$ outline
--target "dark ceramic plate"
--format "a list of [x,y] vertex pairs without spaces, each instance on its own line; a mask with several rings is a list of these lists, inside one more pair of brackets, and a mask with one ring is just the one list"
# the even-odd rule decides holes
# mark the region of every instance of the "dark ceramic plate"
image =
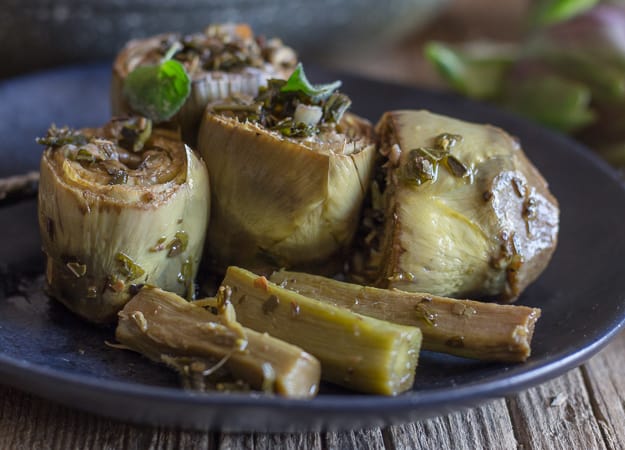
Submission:
[[[539,384],[583,362],[606,344],[625,322],[625,279],[622,261],[625,250],[625,191],[613,171],[575,143],[502,112],[457,97],[344,76],[344,89],[355,98],[354,110],[374,121],[386,110],[401,108],[424,108],[469,120],[497,124],[521,138],[524,148],[549,181],[562,207],[559,247],[547,271],[523,295],[519,303],[543,308],[533,343],[533,357],[525,364],[502,364],[484,363],[424,352],[412,392],[393,398],[354,394],[324,385],[320,396],[310,401],[295,401],[253,394],[197,394],[181,390],[173,373],[130,352],[113,349],[103,343],[112,337],[112,329],[94,327],[81,321],[41,293],[41,275],[43,265],[36,221],[36,202],[31,200],[0,207],[0,381],[77,408],[125,420],[196,428],[217,427],[240,430],[275,431],[333,429],[385,425],[437,415]],[[34,136],[42,135],[51,122],[79,127],[103,123],[108,117],[109,68],[105,66],[89,66],[42,73],[0,83],[0,177],[36,169],[41,150],[34,142]],[[321,82],[334,77],[319,71],[310,77]]]

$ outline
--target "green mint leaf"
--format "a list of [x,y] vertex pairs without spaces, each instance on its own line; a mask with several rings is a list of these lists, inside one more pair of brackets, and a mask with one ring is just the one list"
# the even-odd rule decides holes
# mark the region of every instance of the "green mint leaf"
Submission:
[[167,60],[158,65],[140,66],[133,70],[125,79],[123,92],[133,110],[155,122],[162,122],[169,119],[180,110],[190,93],[191,87],[191,81],[183,65],[175,60]]
[[279,91],[283,93],[290,92],[299,92],[310,97],[314,101],[321,101],[327,98],[336,90],[341,86],[341,81],[336,81],[332,83],[317,85],[313,85],[308,81],[301,63],[299,63],[292,74],[289,78],[284,86]]

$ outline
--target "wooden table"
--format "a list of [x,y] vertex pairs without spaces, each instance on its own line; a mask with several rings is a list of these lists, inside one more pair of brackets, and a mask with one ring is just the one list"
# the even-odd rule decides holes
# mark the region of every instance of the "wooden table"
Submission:
[[202,449],[357,449],[516,449],[625,449],[625,332],[622,332],[610,345],[584,365],[554,380],[510,397],[490,402],[479,407],[428,420],[396,426],[341,432],[288,434],[197,432],[126,424],[70,409],[10,388],[0,386],[0,449],[175,449],[179,448]]
[[[584,365],[554,380],[507,398],[490,402],[479,407],[428,420],[396,426],[341,432],[289,434],[196,432],[127,424],[70,409],[11,388],[0,386],[0,449],[173,449],[177,448],[226,449],[284,448],[293,449],[402,449],[406,448],[443,449],[532,449],[545,448],[578,449],[625,449],[625,332],[621,332],[610,345]],[[332,62],[335,67],[355,69],[370,76],[429,86],[440,86],[431,71],[419,56],[418,48],[423,36],[419,36],[390,51],[381,51],[375,55],[344,57]],[[483,31],[485,18],[475,3],[464,0],[429,31],[435,37],[438,29],[454,31],[454,39],[475,35],[468,23]],[[500,20],[490,20],[498,29],[491,34],[514,38],[520,26],[509,23],[522,12],[527,1],[517,0],[499,7]],[[480,0],[477,4],[497,7],[485,0]]]

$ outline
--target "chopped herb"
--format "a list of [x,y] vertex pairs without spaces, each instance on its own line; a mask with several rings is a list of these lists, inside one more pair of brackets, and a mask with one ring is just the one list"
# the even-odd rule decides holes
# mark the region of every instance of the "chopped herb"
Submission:
[[428,181],[432,181],[436,180],[438,171],[438,159],[434,157],[424,148],[410,150],[409,159],[404,169],[404,179],[409,182],[415,183],[419,185]]
[[444,160],[445,165],[451,174],[455,176],[460,178],[465,176],[469,174],[469,169],[461,162],[457,158],[452,155],[448,155]]
[[77,152],[74,158],[75,161],[87,162],[92,163],[96,161],[96,157],[90,152],[86,149],[82,148],[77,151]]
[[287,137],[306,137],[314,135],[318,128],[314,125],[308,125],[302,122],[295,122],[291,119],[285,119],[274,126],[273,129],[280,131],[281,134]]
[[181,269],[181,270],[178,274],[177,278],[178,282],[182,284],[186,282],[187,280],[187,272],[185,263],[189,260],[187,260],[182,264]]
[[276,295],[271,295],[263,302],[262,306],[262,310],[264,314],[268,314],[273,312],[279,305],[280,304],[280,300]]
[[325,104],[323,108],[324,113],[323,117],[325,121],[330,122],[338,123],[341,119],[345,112],[348,110],[352,103],[350,98],[346,95],[338,92],[334,92],[328,99]]
[[165,39],[160,46],[163,54],[170,49],[173,43],[181,44],[174,53],[173,58],[186,63],[191,67],[200,68],[207,70],[232,71],[247,67],[263,68],[265,61],[264,53],[268,51],[262,41],[255,40],[251,34],[251,30],[243,33],[236,27],[219,25],[208,27],[203,34],[197,33],[185,36],[181,40],[173,39]]
[[448,346],[454,348],[460,348],[464,347],[464,336],[454,336],[450,338],[444,343]]
[[46,136],[42,138],[37,138],[36,142],[41,145],[52,147],[59,147],[70,144],[78,146],[86,145],[88,141],[87,137],[75,130],[66,127],[58,128],[53,124],[48,130]]
[[127,278],[127,280],[134,280],[144,275],[145,273],[144,269],[139,265],[134,262],[129,256],[122,252],[118,252],[115,258],[118,264],[118,269],[121,275]]
[[420,185],[428,181],[436,181],[437,177],[439,164],[442,163],[453,176],[460,178],[471,175],[471,170],[456,157],[450,154],[451,149],[464,140],[461,135],[447,133],[443,133],[435,138],[433,147],[421,147],[410,150],[407,164],[403,168],[403,179],[408,182]]
[[165,244],[167,238],[166,237],[163,237],[159,238],[155,246],[154,246],[150,248],[149,249],[150,252],[156,252],[164,250],[166,248],[164,244]]
[[437,327],[437,314],[430,312],[424,303],[428,302],[422,302],[417,304],[415,308],[416,313],[418,318],[423,320],[430,326]]
[[195,293],[193,287],[193,263],[191,258],[187,258],[181,266],[181,270],[178,275],[178,282],[185,285],[187,298],[189,301],[193,299]]
[[421,147],[414,150],[415,153],[420,155],[420,156],[424,157],[433,162],[437,162],[443,160],[446,155],[446,151],[440,148],[432,147]]
[[86,273],[87,267],[85,264],[81,264],[77,262],[68,262],[66,265],[67,267],[72,273],[76,278],[80,278],[84,276]]
[[254,121],[271,130],[276,131],[287,137],[296,138],[308,137],[316,134],[326,127],[333,127],[339,122],[351,104],[351,100],[344,94],[335,91],[341,85],[340,81],[324,85],[312,86],[304,74],[303,68],[300,63],[288,80],[271,79],[266,86],[260,88],[259,93],[251,103],[241,98],[233,97],[222,103],[213,107],[213,111],[233,116],[242,121]]
[[175,238],[172,240],[168,246],[169,251],[167,255],[169,257],[173,257],[179,255],[184,252],[187,248],[189,239],[187,233],[183,231],[180,231],[175,234]]
[[125,171],[121,169],[117,170],[113,173],[109,182],[110,185],[115,185],[126,184],[128,179],[128,175],[126,171]]
[[119,140],[119,144],[121,147],[133,152],[140,152],[143,148],[145,143],[151,135],[152,129],[152,121],[143,117],[134,117],[129,119],[125,120],[120,132],[121,136]]

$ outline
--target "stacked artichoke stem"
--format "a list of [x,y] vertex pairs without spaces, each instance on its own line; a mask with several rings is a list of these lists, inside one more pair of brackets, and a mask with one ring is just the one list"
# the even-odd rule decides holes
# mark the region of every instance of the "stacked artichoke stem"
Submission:
[[[42,157],[39,193],[39,222],[44,251],[47,258],[47,283],[50,294],[76,313],[91,321],[109,322],[141,285],[150,284],[182,295],[193,296],[193,282],[201,255],[209,213],[209,181],[205,165],[189,148],[168,131],[154,130],[139,153],[128,152],[119,147],[119,135],[111,136],[110,125],[102,129],[78,131],[88,142],[47,147]],[[133,160],[127,166],[122,159]]]
[[354,313],[347,309],[323,302],[284,288],[244,269],[230,266],[222,283],[222,288],[229,286],[232,290],[232,300],[237,312],[237,319],[243,325],[293,343],[319,359],[322,370],[322,379],[362,392],[389,395],[396,395],[412,387],[420,350],[422,334],[418,328],[400,325]]
[[[288,397],[307,398],[315,395],[319,386],[320,364],[314,357],[295,346],[265,334],[242,327],[237,321],[225,290],[220,291],[218,298],[189,303],[177,295],[157,289],[143,288],[121,311],[116,337],[124,346],[141,353],[154,361],[167,364],[180,372],[184,382],[194,389],[205,390],[212,385],[219,386],[219,380],[241,381],[253,388]],[[208,305],[218,313],[213,313],[199,305]]]

